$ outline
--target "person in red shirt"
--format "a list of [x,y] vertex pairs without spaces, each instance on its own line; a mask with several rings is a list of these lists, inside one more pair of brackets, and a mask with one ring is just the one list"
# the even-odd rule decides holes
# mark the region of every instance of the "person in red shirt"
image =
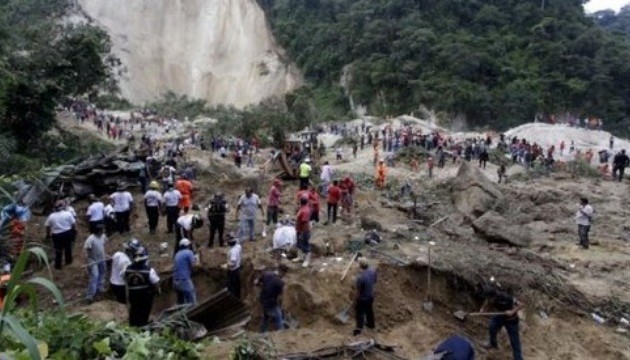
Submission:
[[278,217],[280,201],[282,183],[279,179],[275,179],[273,182],[269,192],[267,208],[267,217],[265,225],[263,227],[262,236],[266,238],[266,230],[267,228],[272,222],[275,226],[278,222]]
[[308,198],[310,207],[311,207],[311,215],[310,220],[316,223],[320,222],[319,221],[319,216],[320,206],[319,195],[313,185],[310,185],[309,188]]
[[179,178],[175,184],[175,187],[182,195],[179,202],[179,206],[184,212],[188,212],[189,208],[191,207],[193,186],[191,182],[188,180],[186,175],[181,175],[180,180]]
[[350,216],[353,204],[353,196],[355,188],[355,185],[352,179],[348,176],[346,176],[340,185],[340,187],[342,190],[341,207],[342,205],[342,213],[346,212]]
[[299,189],[296,196],[296,201],[298,208],[299,209],[301,202],[300,202],[302,198],[309,198],[309,193],[308,186],[306,185],[302,185]]
[[297,247],[302,253],[302,259],[299,257],[294,260],[295,263],[303,260],[302,266],[306,268],[309,266],[311,256],[310,247],[310,228],[311,210],[308,198],[304,197],[300,199],[300,207],[297,214],[295,226],[297,238]]
[[327,216],[328,220],[327,223],[336,223],[338,207],[338,205],[341,199],[342,193],[338,180],[334,180],[332,184],[328,190],[327,205]]
[[432,157],[429,157],[427,162],[429,177],[432,178],[433,170],[434,166],[434,162]]

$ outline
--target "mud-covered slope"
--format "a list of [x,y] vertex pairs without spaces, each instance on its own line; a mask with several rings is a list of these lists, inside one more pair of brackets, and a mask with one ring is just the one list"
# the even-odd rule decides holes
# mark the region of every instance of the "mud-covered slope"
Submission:
[[122,94],[132,101],[141,103],[169,90],[192,97],[204,99],[213,104],[231,104],[239,106],[257,102],[266,97],[283,93],[296,87],[300,82],[299,72],[284,56],[267,27],[264,13],[254,0],[137,0],[133,1],[117,0],[78,0],[82,10],[110,34],[115,54],[120,57],[126,70],[121,79]]

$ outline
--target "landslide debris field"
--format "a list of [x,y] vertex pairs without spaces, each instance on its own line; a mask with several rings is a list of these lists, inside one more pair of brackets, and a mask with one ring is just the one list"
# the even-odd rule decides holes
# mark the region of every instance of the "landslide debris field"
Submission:
[[[435,177],[429,180],[424,167],[413,175],[403,163],[393,169],[388,190],[376,191],[372,185],[371,149],[365,148],[356,158],[337,164],[341,174],[348,172],[358,180],[359,187],[354,215],[330,225],[317,224],[313,231],[314,260],[308,270],[290,262],[285,288],[284,308],[298,324],[298,328],[265,335],[258,334],[261,319],[254,279],[265,268],[276,264],[267,250],[272,246],[270,238],[245,243],[242,279],[244,302],[250,309],[252,317],[244,334],[270,358],[325,349],[338,349],[347,344],[369,338],[394,348],[394,353],[374,351],[366,358],[381,359],[393,358],[416,359],[425,355],[443,339],[457,332],[473,339],[479,359],[511,359],[511,351],[505,332],[499,334],[499,350],[485,351],[480,345],[487,340],[487,322],[482,318],[471,318],[462,323],[452,316],[455,310],[477,311],[482,303],[479,286],[493,276],[527,306],[521,313],[521,339],[527,359],[630,359],[629,334],[618,331],[619,318],[630,315],[630,231],[627,184],[592,178],[575,178],[562,172],[533,180],[512,180],[506,184],[496,184],[496,165],[481,171],[475,163],[447,163],[446,169],[435,169]],[[240,173],[235,171],[231,163],[206,152],[194,151],[189,155],[199,166],[195,202],[204,206],[216,190],[226,193],[232,209],[245,186],[255,185],[263,200],[271,181],[270,172],[247,169]],[[334,316],[348,305],[358,265],[354,265],[343,282],[340,277],[355,251],[359,251],[378,267],[379,278],[375,298],[376,331],[352,338],[353,320],[342,325]],[[126,308],[108,298],[87,306],[80,303],[87,285],[82,244],[87,234],[87,225],[81,222],[75,250],[77,261],[54,275],[72,309],[102,320],[126,321]],[[226,273],[219,267],[225,262],[226,248],[205,248],[209,230],[205,226],[194,234],[200,246],[202,266],[195,279],[199,300],[223,288]],[[136,208],[131,231],[149,247],[152,264],[167,280],[174,238],[165,232],[165,219],[161,217],[158,235],[149,236],[144,209]],[[588,251],[578,247],[574,216],[580,196],[587,196],[597,211],[591,235],[593,244]],[[223,336],[218,344],[209,345],[203,354],[216,359],[227,358],[240,339]],[[432,249],[432,312],[423,311],[422,304],[427,297],[427,248],[429,240],[437,243]],[[286,214],[294,214],[297,182],[285,182],[281,206]],[[176,302],[169,283],[163,283],[163,293],[154,304],[154,316]],[[44,238],[44,217],[35,217],[28,229],[31,239]],[[376,246],[365,245],[362,240],[365,230],[377,229],[384,240]],[[417,207],[414,215],[411,198],[400,195],[400,185],[405,181],[411,184],[417,195]],[[110,256],[128,236],[114,235],[107,247]],[[74,204],[78,214],[83,214],[88,203],[84,199]],[[598,325],[590,316],[594,311],[607,321]],[[159,247],[162,242],[169,242],[169,250],[161,257]],[[142,204],[139,189],[133,189],[136,204]],[[238,223],[229,221],[228,230],[235,230]],[[326,157],[335,166],[334,152]],[[262,227],[261,218],[257,223],[259,235]],[[257,166],[266,162],[260,155]]]

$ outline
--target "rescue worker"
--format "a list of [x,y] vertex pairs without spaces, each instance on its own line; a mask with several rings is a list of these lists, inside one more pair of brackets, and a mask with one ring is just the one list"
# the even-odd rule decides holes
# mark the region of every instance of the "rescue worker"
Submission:
[[[620,183],[623,180],[625,168],[630,166],[630,158],[626,154],[625,148],[623,149],[613,157],[613,179],[617,178]],[[617,176],[618,173],[618,178]]]
[[324,224],[336,223],[339,203],[341,201],[342,193],[338,180],[333,180],[332,185],[328,188],[327,205],[327,222]]
[[300,165],[298,169],[298,175],[300,187],[304,186],[308,186],[312,170],[312,166],[310,165],[311,161],[310,158],[307,157]]
[[181,194],[181,198],[179,202],[179,208],[185,212],[189,210],[191,206],[192,202],[192,197],[193,187],[192,183],[188,179],[188,175],[182,174],[175,184],[175,187],[179,192]]
[[186,212],[177,219],[176,227],[175,240],[176,240],[175,247],[176,249],[180,240],[184,238],[194,241],[193,233],[195,229],[197,229],[203,226],[203,221],[201,217],[198,213],[194,212]]
[[89,224],[89,229],[90,233],[94,233],[98,225],[104,225],[105,214],[104,205],[94,194],[90,194],[89,197],[90,204],[87,209],[86,214],[86,218]]
[[110,195],[110,198],[113,202],[114,210],[119,233],[123,234],[130,231],[130,216],[133,206],[133,198],[130,192],[126,191],[126,186],[121,184],[117,186],[117,191]]
[[163,195],[163,202],[165,207],[165,211],[167,219],[167,233],[173,233],[175,226],[177,220],[180,212],[179,206],[179,202],[182,196],[180,192],[174,188],[173,182],[167,182],[167,189]]
[[275,330],[278,331],[284,329],[284,322],[281,308],[282,304],[282,298],[284,287],[284,283],[283,279],[289,268],[283,264],[279,264],[277,271],[265,271],[259,278],[255,280],[255,285],[261,286],[261,290],[259,298],[263,312],[262,317],[261,332],[266,332],[270,321],[272,321],[275,326]]
[[368,328],[372,330],[375,328],[375,324],[373,307],[374,297],[374,290],[377,280],[376,268],[370,268],[368,260],[362,256],[359,261],[361,272],[358,276],[355,282],[355,303],[356,327],[352,334],[355,336],[359,335],[363,332],[364,324]]
[[263,238],[266,237],[266,233],[267,227],[271,224],[276,225],[278,222],[279,207],[280,203],[281,191],[281,181],[275,178],[269,191],[267,207],[267,216],[266,221],[264,225],[262,234]]
[[144,203],[148,221],[149,229],[149,234],[155,234],[158,225],[159,219],[159,211],[162,205],[162,195],[158,192],[159,186],[158,182],[154,180],[150,182],[149,186],[149,190],[144,194]]
[[73,262],[72,253],[72,242],[75,231],[75,219],[70,213],[65,210],[66,205],[64,201],[58,200],[55,204],[55,211],[49,215],[45,222],[46,232],[47,239],[51,239],[54,247],[55,256],[54,263],[54,267],[58,270],[62,269],[62,263],[63,257],[65,254],[65,265],[69,265]]
[[208,207],[207,216],[209,223],[209,236],[208,247],[213,248],[215,235],[218,233],[219,246],[224,247],[224,240],[225,218],[229,208],[227,203],[224,199],[222,192],[217,192]]
[[311,210],[308,198],[302,197],[300,200],[300,208],[297,214],[295,227],[297,236],[297,246],[302,253],[302,258],[296,257],[292,262],[298,262],[303,260],[302,267],[306,268],[309,266],[311,257],[310,245],[311,227],[310,228]]
[[122,244],[122,248],[115,253],[112,257],[110,281],[110,289],[119,303],[126,304],[127,302],[125,285],[124,274],[127,267],[131,264],[131,260],[140,246],[140,242],[134,238]]
[[387,169],[384,163],[384,159],[380,159],[378,163],[376,171],[375,184],[379,189],[383,189],[385,186],[385,184]]
[[177,251],[174,258],[173,275],[173,287],[176,292],[178,305],[189,304],[196,304],[196,294],[194,285],[192,279],[193,268],[197,265],[197,259],[192,250],[192,242],[186,238],[182,238],[179,242]]
[[242,258],[242,247],[237,241],[236,237],[230,237],[226,240],[230,249],[228,253],[226,266],[227,272],[227,288],[230,294],[236,298],[240,299],[241,295],[241,288],[240,273]]
[[265,213],[258,195],[254,193],[252,187],[247,187],[244,194],[239,198],[236,209],[235,216],[238,217],[240,212],[240,234],[241,240],[248,236],[250,241],[254,241],[255,234],[255,230],[256,208],[259,208],[264,218]]
[[129,320],[129,326],[140,327],[147,325],[152,307],[155,293],[159,291],[159,278],[156,272],[148,263],[148,254],[145,248],[140,246],[133,255],[132,263],[125,269],[124,274],[128,306]]
[[484,287],[484,295],[486,299],[479,312],[484,312],[489,304],[498,312],[505,312],[501,315],[495,315],[490,319],[489,330],[489,341],[483,347],[497,349],[498,348],[497,339],[497,335],[501,328],[505,326],[508,335],[513,354],[513,360],[523,360],[519,332],[519,322],[518,311],[524,307],[523,304],[507,293],[498,289],[493,285]]

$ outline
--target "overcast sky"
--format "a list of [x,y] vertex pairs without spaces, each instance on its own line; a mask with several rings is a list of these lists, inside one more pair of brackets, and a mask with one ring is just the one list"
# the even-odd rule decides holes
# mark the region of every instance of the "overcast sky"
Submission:
[[621,7],[630,3],[630,0],[591,0],[584,6],[586,11],[591,13],[597,11],[607,9],[613,9],[611,10],[619,11]]

